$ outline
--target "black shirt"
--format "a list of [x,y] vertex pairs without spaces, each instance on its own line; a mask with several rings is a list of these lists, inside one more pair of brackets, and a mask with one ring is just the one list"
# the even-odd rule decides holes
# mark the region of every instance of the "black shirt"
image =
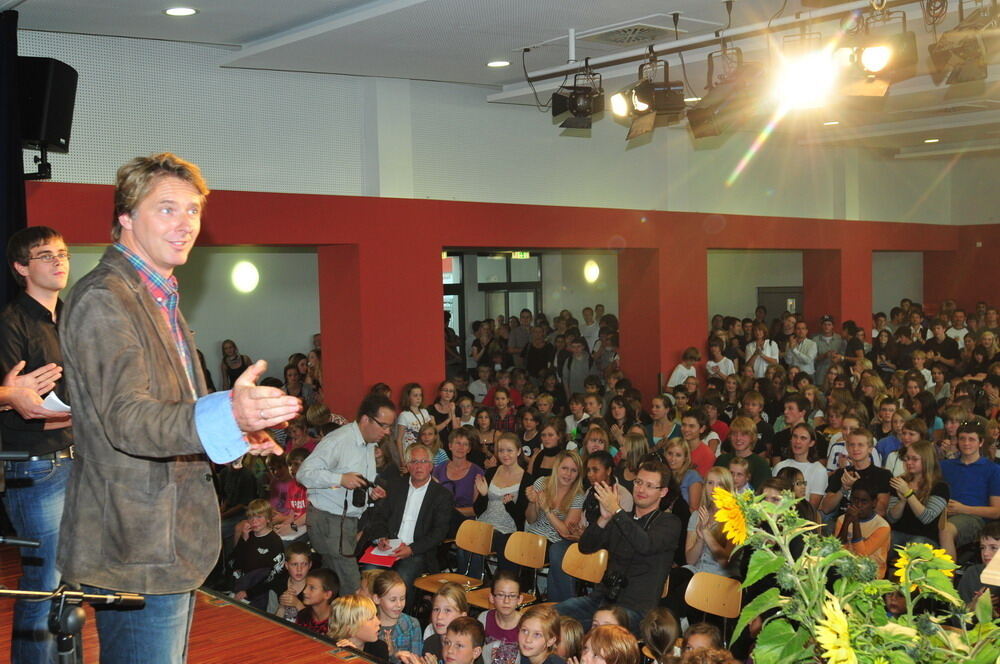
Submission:
[[[872,463],[866,469],[853,469],[860,476],[851,489],[862,486],[868,489],[873,499],[877,499],[878,494],[890,494],[890,486],[891,472]],[[831,475],[828,482],[827,493],[834,493],[842,489],[841,479],[845,469],[841,467]],[[841,515],[849,504],[849,492],[845,492],[836,513]]]
[[[23,290],[18,295],[0,314],[0,375],[5,375],[21,360],[27,362],[21,374],[27,374],[49,363],[63,364],[57,327],[50,311]],[[5,450],[27,451],[34,455],[48,454],[68,447],[73,441],[72,429],[68,427],[51,430],[43,430],[45,421],[41,419],[24,420],[14,409],[0,413],[0,431],[2,435],[2,446]],[[67,400],[61,389],[64,383],[60,382],[55,389],[62,399]],[[62,310],[62,301],[57,301],[56,314],[58,318]]]

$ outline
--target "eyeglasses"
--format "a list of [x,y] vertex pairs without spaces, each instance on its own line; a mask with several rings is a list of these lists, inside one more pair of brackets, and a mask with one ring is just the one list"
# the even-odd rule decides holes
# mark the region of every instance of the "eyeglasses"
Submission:
[[511,601],[516,600],[520,595],[516,593],[493,593],[493,598],[500,600]]
[[49,253],[44,253],[38,256],[33,257],[29,257],[28,261],[34,260],[38,260],[46,264],[50,264],[57,261],[62,262],[66,262],[70,259],[71,255],[69,252],[60,252],[55,254]]
[[374,417],[370,417],[370,420],[380,427],[383,430],[388,432],[391,428],[391,424],[382,423]]
[[425,459],[412,459],[406,463],[410,465],[415,465],[432,464],[431,460]]
[[636,478],[633,482],[633,486],[640,488],[647,488],[653,490],[663,488],[659,485],[655,485]]

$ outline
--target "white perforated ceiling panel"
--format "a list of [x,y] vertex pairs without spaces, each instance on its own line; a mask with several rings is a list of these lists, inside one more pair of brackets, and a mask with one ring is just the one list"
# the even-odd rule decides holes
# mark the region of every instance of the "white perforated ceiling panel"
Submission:
[[[77,69],[79,78],[69,155],[50,154],[54,180],[88,183],[112,183],[116,168],[133,156],[170,150],[200,164],[212,188],[221,189],[357,195],[365,191],[362,138],[362,105],[357,101],[362,87],[358,79],[342,76],[224,69],[217,64],[224,51],[211,47],[155,41],[22,31],[18,34],[20,55],[54,57]],[[30,152],[26,152],[25,170],[34,170]]]

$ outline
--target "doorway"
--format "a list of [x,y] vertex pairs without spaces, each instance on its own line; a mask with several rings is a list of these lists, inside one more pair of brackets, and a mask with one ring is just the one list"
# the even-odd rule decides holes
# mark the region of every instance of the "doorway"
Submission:
[[784,311],[799,316],[803,315],[802,307],[803,303],[803,290],[801,286],[791,287],[757,287],[757,305],[766,308],[768,321],[779,318]]

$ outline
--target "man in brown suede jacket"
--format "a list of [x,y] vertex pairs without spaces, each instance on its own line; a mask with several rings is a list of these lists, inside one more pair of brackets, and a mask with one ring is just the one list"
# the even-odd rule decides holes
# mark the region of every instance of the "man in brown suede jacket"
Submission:
[[116,243],[107,249],[98,266],[76,284],[64,308],[61,339],[74,422],[77,456],[68,484],[57,564],[67,582],[82,584],[88,592],[126,591],[146,596],[142,610],[107,607],[96,611],[102,662],[175,664],[184,661],[196,589],[212,569],[220,551],[220,521],[209,459],[224,464],[246,453],[281,452],[279,448],[248,433],[277,425],[298,413],[301,403],[277,389],[254,386],[267,365],[258,361],[236,381],[232,390],[207,395],[190,330],[180,312],[174,268],[184,264],[196,239],[208,190],[197,166],[168,153],[134,159],[118,170],[112,236]]

